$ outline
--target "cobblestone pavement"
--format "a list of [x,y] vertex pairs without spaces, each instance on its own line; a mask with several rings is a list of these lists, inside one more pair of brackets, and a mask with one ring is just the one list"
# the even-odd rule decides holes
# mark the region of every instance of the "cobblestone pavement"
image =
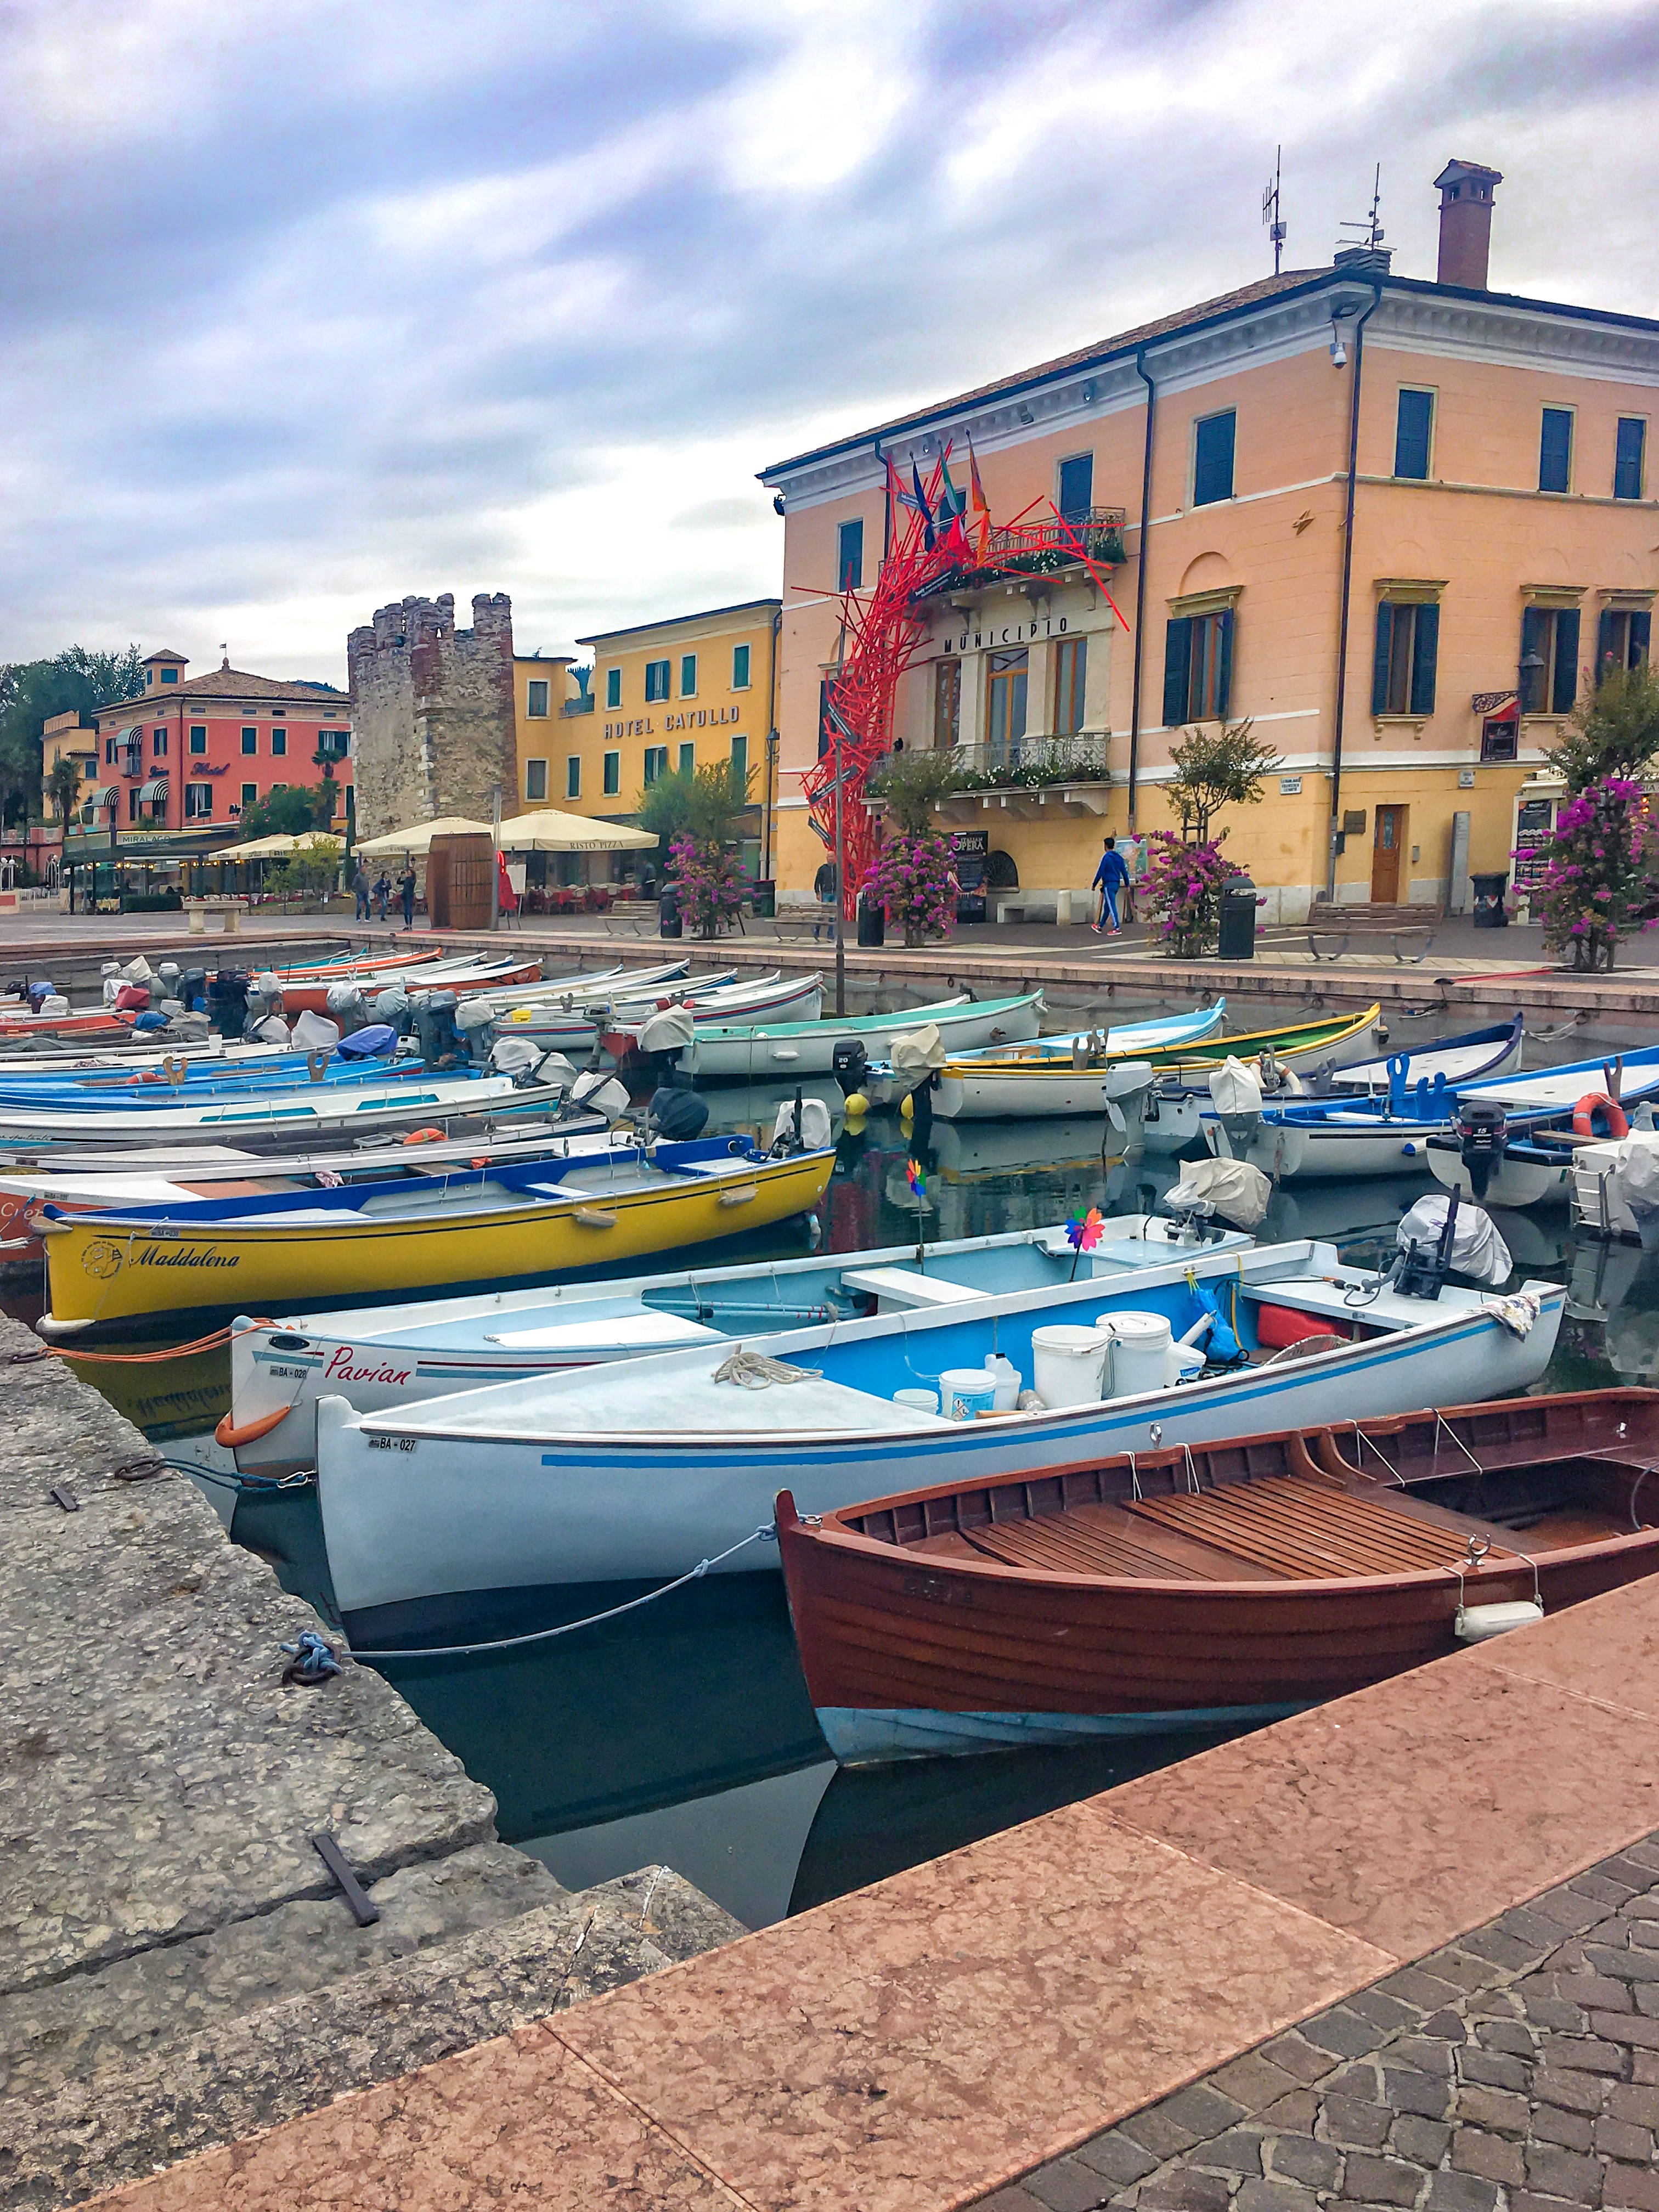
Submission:
[[1376,2207],[1400,2212],[1659,2211],[1659,1832],[1304,2023],[980,2202],[976,2212],[1293,2212]]

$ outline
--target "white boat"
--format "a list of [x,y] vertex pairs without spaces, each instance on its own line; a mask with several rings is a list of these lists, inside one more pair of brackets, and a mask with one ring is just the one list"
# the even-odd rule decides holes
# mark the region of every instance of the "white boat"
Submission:
[[[361,1413],[397,1408],[463,1389],[784,1329],[885,1307],[888,1311],[1006,1294],[1013,1286],[1063,1288],[1075,1258],[1060,1225],[931,1244],[919,1261],[915,1243],[860,1252],[642,1274],[621,1279],[258,1321],[239,1318],[231,1346],[231,1407],[217,1433],[244,1474],[276,1476],[316,1464],[315,1407],[320,1396],[343,1395]],[[1087,1262],[1085,1280],[1147,1269],[1185,1251],[1244,1250],[1254,1240],[1237,1231],[1202,1243],[1171,1220],[1133,1213],[1110,1218]]]
[[[741,1544],[722,1571],[775,1567],[775,1549],[745,1539],[770,1522],[775,1492],[789,1486],[804,1512],[848,1505],[890,1488],[1015,1474],[1106,1454],[1399,1411],[1522,1391],[1544,1372],[1560,1325],[1564,1291],[1543,1282],[1510,1300],[1446,1286],[1435,1302],[1401,1296],[1370,1273],[1343,1268],[1331,1246],[1302,1243],[1182,1259],[1127,1279],[1089,1279],[922,1311],[914,1308],[763,1339],[745,1346],[799,1372],[784,1381],[706,1344],[629,1364],[625,1388],[603,1366],[441,1398],[415,1408],[362,1415],[337,1396],[318,1404],[319,1494],[334,1595],[349,1618],[407,1601],[532,1586],[672,1578]],[[1086,1347],[1102,1321],[1114,1322],[1105,1353],[1083,1351],[1108,1395],[1046,1410],[955,1422],[894,1398],[901,1386],[932,1387],[1001,1352],[1027,1377],[1034,1372],[1033,1329],[1072,1322]],[[1322,1356],[1222,1370],[1200,1380],[1115,1396],[1099,1370],[1139,1332],[1211,1328],[1217,1304],[1248,1348],[1259,1346],[1265,1308],[1291,1328],[1355,1330]]]
[[1009,1120],[1103,1113],[1119,1145],[1138,1142],[1144,1106],[1158,1077],[1150,1061],[1130,1060],[1072,1069],[1058,1055],[1051,1061],[1014,1060],[978,1060],[971,1057],[953,1059],[940,1073],[932,1092],[932,1112],[942,1120]]
[[[683,1000],[697,1023],[726,1024],[738,1020],[816,1023],[821,1014],[823,995],[823,976],[815,974],[809,976],[787,978],[778,975],[756,981],[736,982],[722,989],[692,993]],[[649,1013],[623,1009],[604,1028],[601,1039],[614,1055],[634,1047]]]
[[1332,1091],[1387,1095],[1394,1081],[1401,1079],[1408,1088],[1423,1080],[1455,1085],[1499,1079],[1518,1067],[1524,1040],[1524,1014],[1517,1011],[1511,1021],[1330,1069],[1327,1080]]
[[579,987],[555,994],[544,994],[525,1005],[510,1004],[500,994],[491,994],[490,1003],[503,1008],[496,1026],[499,1035],[527,1034],[541,1048],[571,1054],[590,1053],[612,1019],[640,1020],[648,1012],[675,1003],[691,1003],[731,986],[736,981],[736,970],[729,969],[694,979],[632,985],[619,992],[605,986],[592,993]]
[[[1521,1209],[1568,1202],[1572,1177],[1575,1147],[1570,1143],[1540,1135],[1511,1139],[1495,1167],[1488,1172],[1479,1201],[1485,1206]],[[1458,1136],[1455,1133],[1430,1136],[1425,1147],[1426,1165],[1443,1186],[1470,1194],[1471,1178]]]
[[[941,1002],[879,1014],[830,1018],[809,1023],[700,1026],[690,1048],[689,1064],[695,1076],[734,1078],[831,1073],[837,1046],[857,1042],[872,1062],[866,1091],[872,1104],[895,1103],[899,1092],[883,1089],[883,1055],[900,1039],[929,1025],[936,1027],[947,1053],[1030,1040],[1036,1036],[1044,1004],[1041,991],[1005,999],[975,1001],[963,994]],[[916,1079],[911,1075],[902,1084],[907,1091]]]

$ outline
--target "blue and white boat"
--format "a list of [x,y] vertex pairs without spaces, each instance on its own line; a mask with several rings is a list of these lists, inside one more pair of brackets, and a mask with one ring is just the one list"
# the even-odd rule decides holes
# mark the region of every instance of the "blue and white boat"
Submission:
[[[1436,1300],[1402,1295],[1370,1272],[1343,1268],[1333,1246],[1302,1242],[1180,1258],[1144,1271],[919,1309],[915,1305],[731,1344],[705,1344],[629,1363],[625,1381],[599,1365],[363,1415],[340,1397],[322,1396],[317,1409],[319,1496],[337,1602],[368,1644],[390,1641],[377,1608],[511,1589],[672,1578],[738,1546],[725,1571],[775,1567],[775,1549],[745,1538],[770,1522],[776,1491],[789,1486],[805,1513],[848,1505],[890,1489],[998,1478],[1122,1452],[1522,1392],[1541,1376],[1557,1340],[1565,1291],[1541,1281],[1510,1297],[1445,1286]],[[943,1389],[961,1404],[963,1377],[999,1355],[1048,1393],[1048,1403],[973,1419],[949,1419],[898,1394]],[[1200,1336],[1243,1359],[1186,1380]],[[1297,1337],[1322,1331],[1315,1357]],[[1073,1385],[1044,1371],[1069,1363]]]

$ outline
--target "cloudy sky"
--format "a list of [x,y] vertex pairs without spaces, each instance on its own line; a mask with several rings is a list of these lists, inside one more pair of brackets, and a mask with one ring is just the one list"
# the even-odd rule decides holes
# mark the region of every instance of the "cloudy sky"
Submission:
[[513,0],[0,0],[0,659],[131,639],[257,670],[342,679],[346,629],[406,592],[509,590],[521,648],[566,649],[579,633],[777,589],[781,534],[754,471],[777,457],[1246,281],[1269,268],[1260,190],[1282,138],[1290,266],[1327,262],[1341,219],[1363,214],[1381,160],[1386,233],[1401,273],[1433,275],[1436,171],[1452,153],[1500,167],[1493,285],[1659,316],[1658,0],[690,0],[532,5]]

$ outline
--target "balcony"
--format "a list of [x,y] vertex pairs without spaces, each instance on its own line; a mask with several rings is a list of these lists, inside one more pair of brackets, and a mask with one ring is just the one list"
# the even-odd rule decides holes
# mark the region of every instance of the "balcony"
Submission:
[[574,699],[567,699],[562,702],[560,711],[562,718],[592,714],[595,709],[595,702],[592,693],[582,693]]
[[1075,548],[1079,540],[1091,562],[1103,569],[1122,565],[1127,557],[1122,536],[1127,511],[1120,507],[1093,507],[1063,519],[1052,515],[989,532],[986,563],[970,562],[949,571],[915,593],[916,601],[932,601],[977,592],[1025,577],[1059,580],[1087,574]]

